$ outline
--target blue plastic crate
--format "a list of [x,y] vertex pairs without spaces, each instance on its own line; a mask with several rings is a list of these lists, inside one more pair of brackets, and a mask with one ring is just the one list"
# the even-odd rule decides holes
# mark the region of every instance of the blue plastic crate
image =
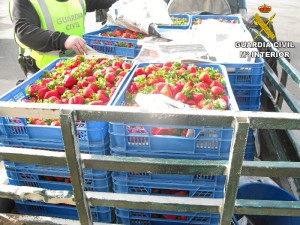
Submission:
[[231,86],[246,85],[258,85],[262,86],[263,82],[262,77],[263,79],[264,67],[264,59],[262,58],[256,58],[254,63],[222,63],[226,68],[226,69],[229,79]]
[[[79,220],[79,219],[76,207],[74,206],[59,205],[49,204],[39,202],[25,201],[15,201],[16,203],[16,208],[18,212],[18,213],[27,215],[40,216],[55,217],[67,219]],[[114,218],[112,213],[112,209],[107,207],[90,207],[91,211],[92,219],[95,222],[106,222],[108,223],[113,222]]]
[[[67,167],[55,167],[39,165],[28,164],[16,163],[5,162],[5,167],[7,176],[10,184],[20,186],[27,186],[43,188],[53,190],[72,190],[71,183],[66,182],[66,178],[69,179],[70,175]],[[84,187],[86,191],[98,191],[105,192],[110,191],[111,183],[111,176],[110,172],[105,171],[101,171],[89,169],[84,169]]]
[[[64,151],[64,144],[61,142],[52,142],[46,139],[29,139],[29,140],[25,138],[19,139],[21,138],[1,138],[0,136],[0,142],[4,145],[2,146],[7,146],[23,148],[40,149],[51,150],[60,151]],[[81,153],[90,154],[103,155],[107,155],[109,152],[109,136],[107,133],[106,137],[99,142],[93,142],[92,144],[84,143],[80,142],[79,148]],[[108,131],[108,128],[104,128],[107,129]]]
[[260,100],[261,94],[262,85],[232,85],[233,92],[236,100],[239,107],[255,107],[259,109],[261,102]]
[[[166,211],[150,211],[140,210],[126,209],[116,208],[116,211],[115,211],[118,223],[132,225],[181,225],[185,224],[208,225],[217,225],[219,221],[219,214],[199,213],[178,213]],[[175,218],[166,219],[163,215],[173,215]]]
[[123,172],[115,172],[113,173],[115,177],[121,177],[129,182],[132,181],[141,181],[160,182],[158,181],[169,182],[174,183],[175,181],[182,184],[184,183],[189,184],[196,184],[217,185],[224,185],[225,180],[226,178],[225,176],[203,175],[182,175],[154,174],[145,172],[145,173]]
[[194,24],[195,20],[199,19],[204,20],[213,19],[227,21],[237,21],[236,24],[239,24],[243,30],[244,31],[246,31],[247,30],[245,25],[243,21],[241,16],[239,15],[191,15],[191,16],[190,26],[191,30]]
[[158,31],[162,31],[162,32],[166,29],[188,29],[190,26],[190,22],[191,18],[190,15],[186,14],[170,14],[171,19],[173,18],[177,19],[178,18],[182,18],[187,20],[187,23],[184,25],[158,25]]
[[[154,123],[150,125],[144,124],[114,123],[109,123],[110,143],[110,147],[112,150],[125,151],[146,151],[150,153],[161,153],[163,154],[168,153],[170,157],[174,154],[180,154],[193,155],[199,159],[211,158],[212,157],[216,159],[223,157],[228,157],[230,148],[233,128],[205,127],[193,127],[173,126],[169,125],[165,126]],[[189,137],[165,135],[152,135],[150,131],[152,127],[160,127],[182,129],[191,129],[195,131],[194,137]],[[227,95],[229,99],[229,110],[238,110],[238,108],[227,77],[225,67],[217,64],[205,64],[197,63],[194,65],[204,67],[202,68],[210,67],[214,69],[218,69],[225,77],[226,83]],[[128,88],[134,76],[134,72],[133,70],[127,81],[122,88],[115,100],[113,105],[119,106],[124,105],[125,95]],[[138,68],[147,66],[150,63],[142,63],[135,66]]]
[[[116,26],[104,26],[104,27],[97,31],[87,33],[83,35],[83,37],[87,44],[88,45],[97,51],[101,53],[118,56],[123,56],[135,58],[139,53],[141,49],[141,45],[138,45],[138,40],[136,39],[113,37],[101,36],[101,34],[106,32],[109,31],[113,31],[117,29],[124,30],[126,29]],[[132,47],[131,48],[127,47],[123,47],[116,45],[119,43],[128,43],[132,45]]]
[[[137,194],[150,195],[173,196],[181,196],[197,198],[223,198],[224,196],[225,179],[221,178],[219,183],[212,184],[211,182],[189,183],[181,182],[181,180],[160,180],[156,181],[144,179],[145,180],[139,180],[127,179],[127,176],[122,176],[122,174],[114,173],[113,171],[112,176],[113,188],[114,192],[119,193]],[[180,191],[183,193],[178,193]]]
[[[26,119],[22,118],[4,117],[0,117],[0,142],[6,146],[13,146],[55,149],[57,150],[64,149],[64,145],[62,136],[61,127],[59,126],[35,125],[27,124]],[[105,144],[105,139],[108,134],[108,122],[88,121],[76,121],[76,130],[80,148],[82,147],[84,151],[89,151],[88,146],[93,145],[93,147],[101,149]],[[54,68],[57,63],[68,58],[61,58],[56,60],[55,60],[44,68],[39,71],[31,77],[5,94],[0,97],[0,101],[11,102],[15,102],[27,98],[26,95],[25,88],[29,85],[34,83],[43,76],[45,71],[49,71]],[[108,104],[108,105],[112,105],[112,103],[123,83],[120,83],[114,94]]]

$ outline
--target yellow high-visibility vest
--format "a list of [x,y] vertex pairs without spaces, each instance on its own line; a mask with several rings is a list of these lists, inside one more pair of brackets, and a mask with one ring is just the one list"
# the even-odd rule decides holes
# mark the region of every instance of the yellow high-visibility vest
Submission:
[[[64,2],[44,0],[30,0],[37,13],[39,17],[42,29],[47,30],[63,32],[69,35],[73,35],[82,36],[85,30],[84,25],[85,16],[86,12],[86,6],[84,0],[69,0]],[[28,55],[35,59],[37,67],[41,69],[59,57],[60,51],[43,52],[39,52],[29,48],[23,44],[15,37],[16,41],[21,48],[24,48]],[[10,1],[10,13],[12,9],[12,5],[13,1]]]

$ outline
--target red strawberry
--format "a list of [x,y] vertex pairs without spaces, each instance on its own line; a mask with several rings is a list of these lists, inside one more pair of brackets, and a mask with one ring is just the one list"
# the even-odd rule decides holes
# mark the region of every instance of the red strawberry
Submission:
[[44,99],[45,94],[50,90],[46,87],[42,87],[42,88],[38,90],[38,98],[40,99]]
[[172,98],[173,95],[172,92],[171,86],[169,84],[165,84],[163,88],[161,89],[160,93],[171,98]]
[[77,80],[71,75],[66,75],[63,81],[64,85],[66,88],[70,88],[77,83]]
[[59,95],[62,95],[66,89],[64,86],[55,86],[55,90],[57,91]]
[[145,70],[144,72],[143,68],[137,68],[135,72],[135,76],[137,76],[145,74]]
[[115,82],[115,78],[114,73],[107,73],[105,76],[106,81],[111,82],[109,83],[114,83]]
[[74,96],[70,98],[68,103],[71,104],[84,104],[84,97],[82,96]]
[[176,220],[177,219],[177,215],[163,214],[162,217],[169,220]]
[[210,87],[218,86],[219,87],[225,89],[223,85],[219,82],[216,80],[214,80],[210,85]]
[[200,79],[199,77],[200,81],[201,81],[209,85],[211,84],[213,80],[211,79],[208,73],[203,73],[205,74],[201,74]]
[[127,62],[123,62],[125,63],[122,63],[122,68],[125,69],[130,69],[131,68],[131,64]]
[[57,91],[58,90],[51,90],[47,92],[46,92],[44,96],[44,99],[48,99],[53,96],[57,97],[59,100],[59,95]]
[[92,98],[92,97],[95,92],[92,88],[88,87],[84,88],[83,92],[83,96],[86,98]]
[[105,105],[108,103],[101,100],[96,100],[98,101],[92,101],[87,104],[92,105]]
[[183,103],[187,102],[188,99],[187,98],[184,94],[183,92],[178,92],[175,97],[174,99],[177,101],[183,102]]
[[192,95],[192,99],[196,102],[198,102],[202,100],[202,98],[203,100],[205,96],[203,95],[205,94],[199,93],[195,93]]
[[221,94],[225,94],[225,90],[223,88],[216,86],[215,86],[211,88],[211,91],[214,96],[221,95]]
[[94,92],[97,92],[99,89],[98,85],[94,83],[90,83],[90,84],[87,85],[89,86],[86,86],[94,90]]

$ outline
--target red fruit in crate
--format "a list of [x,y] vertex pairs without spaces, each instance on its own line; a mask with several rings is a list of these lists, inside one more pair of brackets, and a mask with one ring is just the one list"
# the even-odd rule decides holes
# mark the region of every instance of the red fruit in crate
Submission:
[[45,94],[50,90],[46,87],[42,87],[42,88],[38,90],[38,98],[40,99],[44,99]]
[[66,88],[70,88],[77,83],[77,79],[76,79],[71,75],[66,75],[63,81],[64,85]]
[[122,62],[122,68],[125,69],[130,69],[132,65],[129,63],[128,62],[124,62],[123,64]]
[[90,85],[89,83],[87,87],[91,88],[91,90],[92,88],[94,92],[97,92],[99,89],[98,85],[94,83],[90,83]]
[[50,181],[55,181],[55,178],[51,176],[45,176],[45,180]]
[[176,195],[183,196],[188,196],[189,195],[188,191],[182,191],[184,190],[180,191],[176,191],[172,194]]
[[96,100],[98,101],[92,101],[87,104],[92,105],[105,105],[108,103],[101,100]]
[[118,73],[118,77],[119,76],[123,77],[127,74],[126,71],[120,71],[122,72]]
[[55,90],[57,91],[59,95],[62,95],[66,89],[64,86],[55,86]]
[[65,178],[64,181],[66,183],[71,183],[71,182],[70,178]]
[[53,96],[59,98],[59,95],[57,90],[51,90],[47,92],[46,91],[44,98],[44,99],[48,99]]
[[173,95],[171,87],[169,84],[165,84],[163,88],[161,89],[160,93],[171,98],[172,98]]
[[203,99],[204,99],[205,95],[201,93],[195,93],[192,95],[192,99],[197,103]]
[[199,79],[201,79],[199,80],[209,85],[211,84],[213,80],[211,79],[208,73],[205,73],[201,75]]
[[65,178],[61,177],[55,177],[55,180],[59,182],[64,182]]
[[177,219],[177,215],[163,214],[162,217],[169,220],[176,220]]
[[92,88],[88,87],[84,88],[83,92],[83,96],[86,98],[92,98],[92,97],[95,92]]
[[215,86],[211,88],[211,93],[215,96],[223,94],[225,94],[225,90],[223,88],[216,86]]
[[145,70],[144,72],[143,68],[137,68],[135,72],[135,76],[137,76],[145,74]]
[[115,73],[107,73],[105,76],[106,81],[111,82],[109,83],[114,83],[116,78],[114,74]]
[[165,82],[158,82],[160,83],[156,83],[155,88],[156,86],[156,90],[161,91],[162,89],[166,84]]
[[61,125],[59,121],[52,121],[51,124],[51,126],[60,126]]
[[185,96],[183,92],[178,92],[175,97],[174,99],[177,101],[183,102],[183,103],[187,102],[188,98]]
[[114,61],[112,64],[112,66],[117,66],[115,67],[121,68],[122,67],[122,63],[119,61]]
[[180,216],[180,220],[187,220],[187,216]]
[[68,102],[70,104],[84,104],[85,100],[84,102],[84,97],[82,96],[74,96],[70,98]]
[[224,87],[221,83],[216,80],[215,80],[210,84],[210,88],[211,87],[217,86],[224,89]]

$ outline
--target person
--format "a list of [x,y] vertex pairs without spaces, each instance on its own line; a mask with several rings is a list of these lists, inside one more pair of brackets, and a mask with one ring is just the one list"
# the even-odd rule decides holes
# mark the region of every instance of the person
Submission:
[[64,57],[71,56],[72,53],[81,54],[87,53],[87,48],[86,43],[82,36],[85,32],[84,23],[86,12],[92,12],[101,9],[107,9],[117,0],[10,0],[9,7],[11,19],[14,27],[15,39],[20,48],[19,57],[19,63],[26,76],[34,73],[41,69],[59,57]]

